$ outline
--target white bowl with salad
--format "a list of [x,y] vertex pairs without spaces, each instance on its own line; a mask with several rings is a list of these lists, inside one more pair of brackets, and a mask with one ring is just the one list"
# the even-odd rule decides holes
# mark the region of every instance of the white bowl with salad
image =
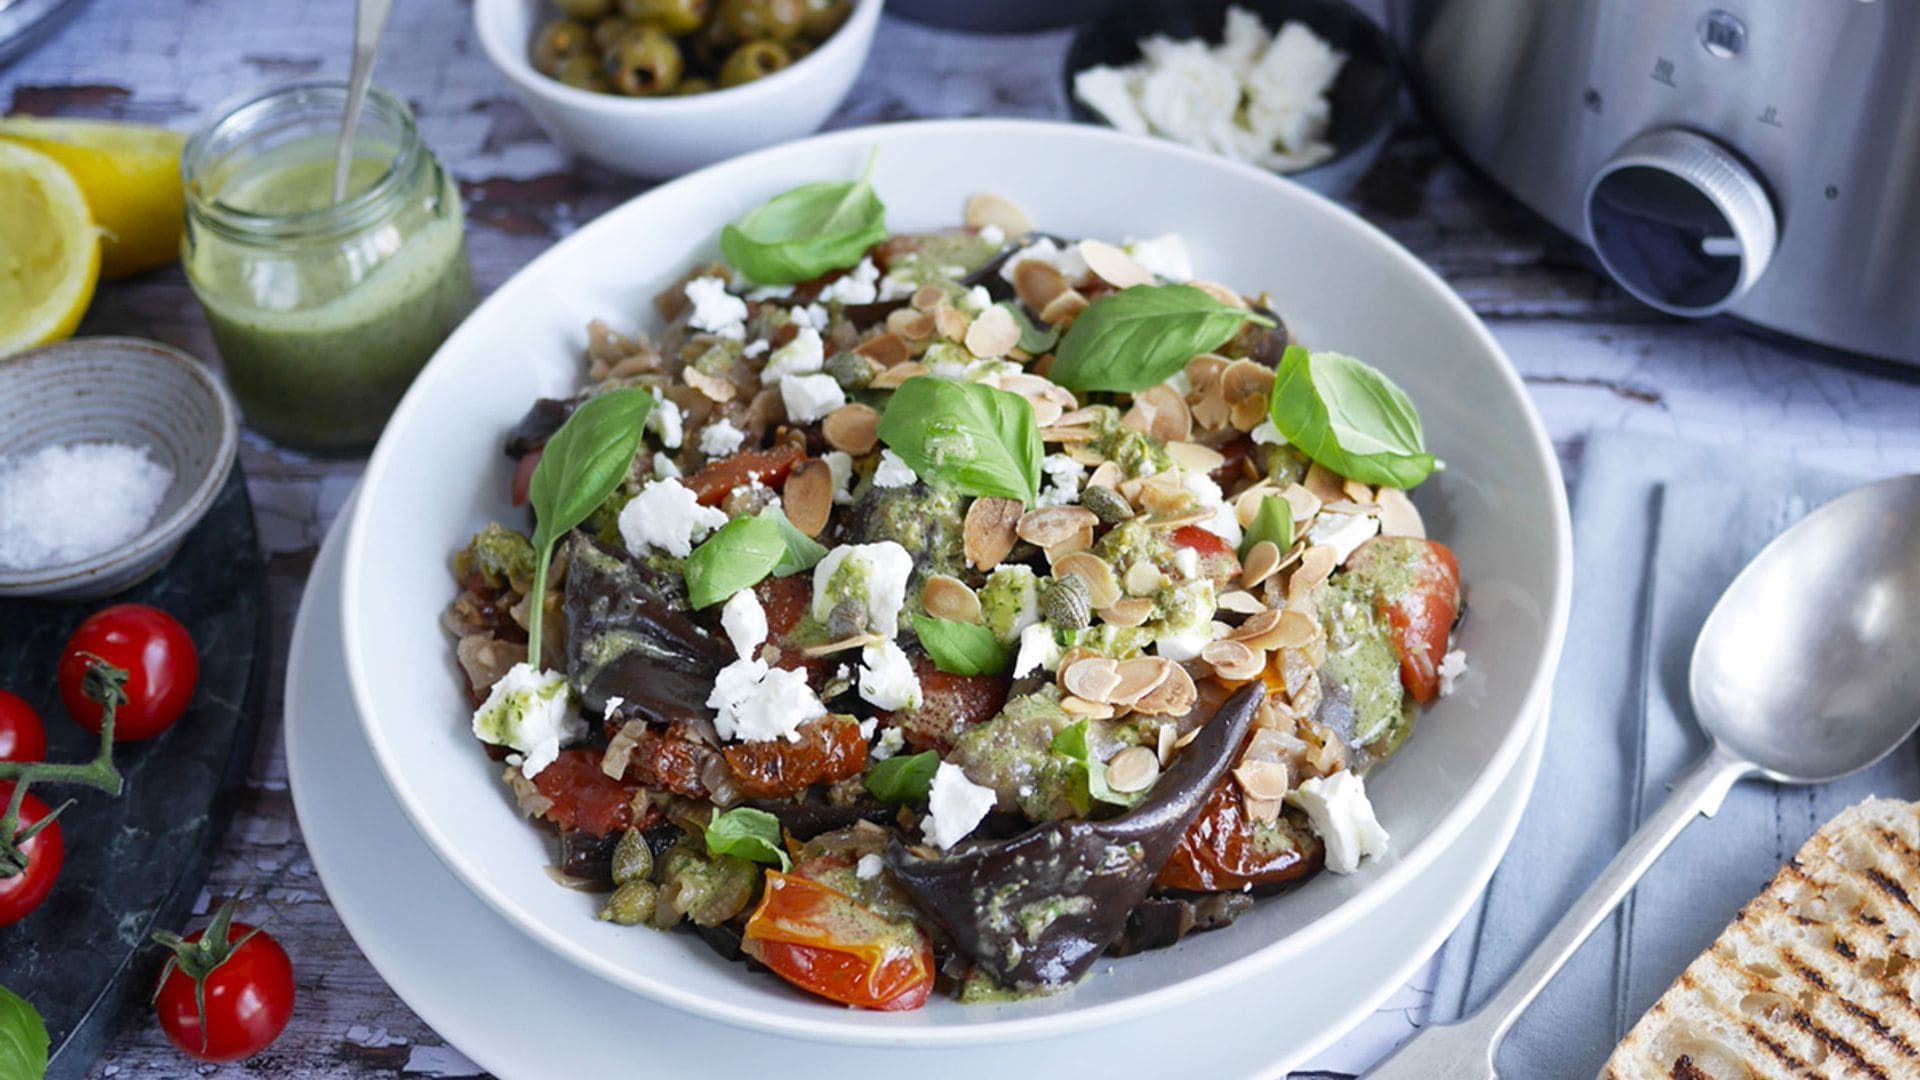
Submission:
[[537,940],[609,982],[720,1020],[815,1040],[914,1046],[1039,1037],[1113,1022],[1232,984],[1339,935],[1365,949],[1368,914],[1447,850],[1511,768],[1540,714],[1568,612],[1569,527],[1556,459],[1518,378],[1484,327],[1429,270],[1350,212],[1255,169],[1083,127],[965,120],[843,132],[748,156],[646,194],[571,236],[501,288],[445,346],[403,401],[370,464],[349,539],[342,606],[349,672],[364,726],[389,783],[426,840],[472,889]]

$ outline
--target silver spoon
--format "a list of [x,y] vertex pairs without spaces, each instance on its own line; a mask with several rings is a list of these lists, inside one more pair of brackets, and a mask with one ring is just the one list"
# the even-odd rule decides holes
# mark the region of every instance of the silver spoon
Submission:
[[353,155],[354,139],[381,40],[394,0],[357,0],[354,53],[341,131],[336,151],[332,190],[332,203],[337,204],[345,199]]
[[1689,679],[1693,711],[1712,742],[1706,754],[1673,783],[1671,793],[1496,995],[1472,1015],[1451,1024],[1429,1026],[1368,1075],[1369,1080],[1493,1079],[1495,1050],[1516,1019],[1687,825],[1700,815],[1713,816],[1736,781],[1756,775],[1784,784],[1823,784],[1864,769],[1886,756],[1920,726],[1920,666],[1912,653],[1920,628],[1920,477],[1907,475],[1862,487],[1825,504],[1767,545],[1731,584],[1712,610],[1695,645]]

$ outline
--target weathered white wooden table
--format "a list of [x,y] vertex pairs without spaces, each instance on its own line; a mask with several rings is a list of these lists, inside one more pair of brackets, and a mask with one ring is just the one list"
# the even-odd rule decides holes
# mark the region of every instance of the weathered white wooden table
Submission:
[[[1585,435],[1598,428],[1627,428],[1790,453],[1860,470],[1920,469],[1920,382],[1892,371],[1749,335],[1727,325],[1677,325],[1638,307],[1585,269],[1575,247],[1458,165],[1411,117],[1349,203],[1438,269],[1488,322],[1526,378],[1573,478]],[[307,858],[288,794],[277,703],[287,637],[316,548],[359,474],[362,462],[306,459],[247,436],[241,451],[271,567],[275,650],[271,709],[241,807],[219,854],[202,908],[238,889],[275,910],[275,929],[298,965],[300,1008],[277,1045],[248,1063],[198,1070],[219,1077],[467,1076],[479,1071],[409,1011],[370,968],[333,913]],[[350,44],[351,0],[99,0],[37,51],[0,72],[0,102],[8,111],[133,119],[183,127],[234,90],[282,79],[344,75]],[[641,184],[571,162],[543,137],[475,46],[464,1],[405,0],[394,14],[379,80],[411,102],[426,138],[457,176],[467,203],[472,261],[482,291],[492,289],[557,238],[640,190]],[[991,114],[1059,118],[1066,114],[1058,72],[1067,34],[998,38],[941,33],[890,18],[884,22],[867,68],[833,127],[917,117]],[[202,315],[177,269],[102,288],[80,332],[148,335],[215,359]],[[1425,974],[1302,1076],[1357,1074],[1425,1016]],[[97,1076],[177,1076],[192,1072],[144,1015],[131,1020],[96,1071]]]

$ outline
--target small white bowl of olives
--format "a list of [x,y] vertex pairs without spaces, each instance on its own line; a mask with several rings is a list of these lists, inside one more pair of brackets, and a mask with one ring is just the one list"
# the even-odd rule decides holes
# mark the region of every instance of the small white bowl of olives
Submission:
[[583,157],[618,171],[650,178],[671,177],[756,149],[816,131],[845,96],[865,62],[883,0],[475,0],[474,19],[479,39],[491,62],[514,83],[529,110],[555,140]]

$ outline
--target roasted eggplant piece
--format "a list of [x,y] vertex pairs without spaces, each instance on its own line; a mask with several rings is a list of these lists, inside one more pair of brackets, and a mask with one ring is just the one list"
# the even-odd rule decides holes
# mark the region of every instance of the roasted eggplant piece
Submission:
[[622,698],[618,716],[643,718],[658,725],[679,721],[695,729],[707,723],[710,713],[705,704],[719,670],[733,658],[733,648],[687,616],[689,605],[682,579],[630,558],[576,530],[568,539],[569,568],[565,592],[568,676],[587,716],[602,716],[609,698]]
[[1146,897],[1130,914],[1125,931],[1108,950],[1109,955],[1122,956],[1144,951],[1170,947],[1190,933],[1201,932],[1227,926],[1254,906],[1254,898],[1246,893],[1232,892],[1193,897],[1165,895]]
[[1061,987],[1077,980],[1124,931],[1130,916],[1230,765],[1266,692],[1258,681],[1230,696],[1157,784],[1146,801],[1128,813],[1105,821],[1062,821],[1038,826],[1009,841],[974,844],[940,857],[921,857],[895,838],[884,856],[898,881],[919,906],[943,926],[960,950],[1005,988],[1020,990]]
[[564,424],[582,399],[557,399],[543,398],[538,400],[510,431],[505,446],[505,453],[511,457],[518,458],[533,450],[542,448]]

